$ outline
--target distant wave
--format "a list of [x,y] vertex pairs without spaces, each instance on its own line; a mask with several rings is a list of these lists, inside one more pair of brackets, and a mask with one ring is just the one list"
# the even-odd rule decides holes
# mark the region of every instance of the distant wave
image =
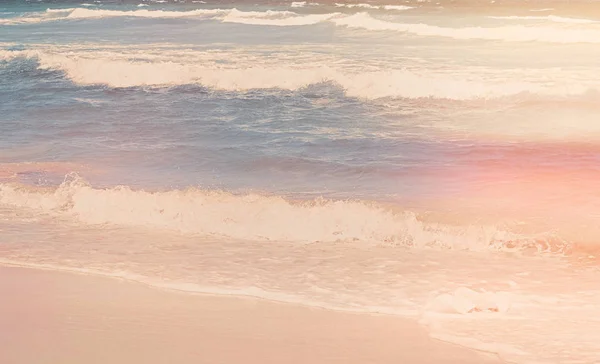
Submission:
[[476,228],[464,226],[451,226],[423,223],[412,213],[405,211],[395,211],[368,201],[349,201],[320,199],[305,201],[290,201],[278,196],[267,196],[254,194],[236,195],[228,192],[194,189],[153,192],[132,189],[126,186],[103,189],[94,188],[75,174],[70,174],[59,187],[51,189],[8,183],[0,184],[0,204],[21,208],[33,209],[46,213],[72,217],[86,224],[111,224],[171,230],[186,234],[193,234],[255,240],[282,241],[303,243],[313,242],[355,241],[394,244],[417,247],[436,247],[477,250],[502,249],[521,244],[528,247],[536,243],[534,239],[514,235],[491,226]]
[[292,2],[290,6],[290,7],[295,8],[300,8],[308,6],[318,6],[322,4],[315,2],[300,1],[298,2]]
[[75,8],[73,9],[65,9],[66,19],[80,19],[95,18],[118,17],[129,17],[152,18],[173,18],[192,17],[222,14],[230,10],[216,9],[203,9],[184,11],[145,10],[147,9],[126,11],[97,9]]
[[361,8],[376,9],[380,7],[374,5],[361,3],[357,4],[349,4],[339,3],[335,3],[335,6],[338,7],[357,8]]
[[31,14],[26,16],[4,19],[0,19],[0,24],[6,25],[35,23],[71,19],[91,19],[98,18],[121,17],[158,18],[178,18],[207,16],[227,13],[231,9],[201,9],[186,11],[178,11],[146,10],[147,9],[125,11],[115,10],[94,9],[84,8],[66,8],[64,9],[49,9],[44,12]]
[[[502,98],[524,93],[551,96],[564,96],[581,95],[595,87],[593,83],[576,85],[571,78],[567,88],[556,79],[550,85],[523,81],[516,74],[509,79],[503,72],[502,79],[468,78],[458,75],[436,74],[426,70],[421,74],[402,69],[386,69],[366,71],[336,66],[334,61],[316,60],[310,64],[303,63],[303,58],[295,61],[292,57],[280,62],[277,58],[252,58],[224,66],[202,52],[180,52],[176,50],[161,50],[159,55],[148,50],[131,53],[131,58],[118,49],[111,51],[72,51],[66,55],[60,50],[43,50],[0,51],[0,60],[8,62],[26,58],[38,60],[38,68],[62,71],[69,80],[80,85],[105,85],[115,88],[151,86],[156,87],[168,87],[195,84],[217,90],[234,91],[246,91],[254,89],[270,89],[299,90],[308,86],[323,83],[337,84],[348,96],[366,99],[393,98],[432,98],[462,100]],[[216,58],[235,59],[239,54],[226,52]],[[467,69],[460,71],[465,74],[474,74]]]
[[587,19],[571,18],[550,15],[547,16],[488,16],[493,19],[510,20],[543,20],[555,22],[559,23],[576,24],[589,24],[600,23],[597,21]]
[[554,43],[600,43],[600,29],[567,29],[547,27],[515,26],[489,27],[474,27],[454,28],[442,27],[424,24],[398,23],[377,19],[366,13],[358,13],[345,17],[339,17],[331,19],[336,25],[373,31],[397,31],[422,36],[433,36],[467,40],[475,40],[473,39],[524,42],[531,42],[536,41]]
[[376,5],[363,3],[353,4],[339,3],[335,3],[336,8],[337,7],[353,8],[372,9],[378,9],[393,10],[397,10],[401,11],[406,10],[413,9],[414,7],[403,5]]
[[295,26],[316,24],[330,19],[338,15],[340,13],[300,15],[292,12],[278,11],[254,12],[244,12],[234,9],[219,19],[224,22],[228,22],[244,24],[259,25],[282,26]]
[[403,11],[404,10],[408,10],[413,9],[413,7],[402,5],[385,5],[384,4],[383,9],[390,10],[399,10]]
[[[488,40],[514,42],[582,43],[600,43],[600,28],[569,28],[545,26],[531,26],[519,25],[495,27],[467,27],[457,28],[443,27],[425,24],[394,22],[375,18],[364,12],[348,15],[339,13],[317,14],[300,14],[288,11],[241,11],[237,9],[200,9],[187,11],[139,10],[126,11],[80,8],[70,9],[50,9],[45,12],[23,17],[0,19],[0,24],[6,25],[35,23],[39,22],[63,20],[99,19],[109,17],[170,18],[191,18],[210,19],[230,23],[270,26],[300,26],[309,25],[325,22],[331,22],[338,26],[373,31],[394,31],[418,36],[433,37],[443,37],[464,40]],[[540,18],[556,22],[575,24],[582,26],[589,25],[588,20],[556,17],[549,16]],[[398,7],[391,5],[383,5],[383,7]]]
[[235,8],[229,9],[200,9],[187,11],[143,10],[130,10],[126,11],[82,8],[70,8],[68,9],[49,9],[45,12],[23,17],[0,19],[0,24],[8,25],[37,23],[50,21],[67,20],[99,19],[117,17],[157,18],[205,18],[219,20],[225,22],[248,24],[282,26],[307,25],[325,21],[339,13],[302,15],[288,11],[241,11]]

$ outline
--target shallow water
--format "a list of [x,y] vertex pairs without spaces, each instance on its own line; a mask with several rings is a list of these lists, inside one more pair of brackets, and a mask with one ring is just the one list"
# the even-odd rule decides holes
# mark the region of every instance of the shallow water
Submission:
[[345,310],[382,312],[419,318],[434,337],[493,352],[512,362],[591,363],[600,357],[595,345],[600,322],[593,318],[600,297],[596,259],[600,200],[596,185],[600,158],[599,95],[600,18],[588,3],[516,4],[374,3],[367,4],[237,3],[82,3],[58,2],[4,3],[0,8],[0,246],[3,262],[125,277],[161,287],[197,292],[240,294]]

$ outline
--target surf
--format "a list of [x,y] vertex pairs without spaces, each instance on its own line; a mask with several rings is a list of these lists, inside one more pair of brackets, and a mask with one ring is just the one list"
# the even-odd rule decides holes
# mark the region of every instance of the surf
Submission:
[[155,191],[136,190],[126,186],[95,188],[76,174],[70,173],[59,187],[37,187],[11,182],[0,183],[0,204],[37,211],[52,215],[71,217],[83,223],[95,225],[110,224],[170,230],[185,234],[266,241],[306,243],[311,242],[356,242],[397,245],[409,247],[432,247],[476,250],[529,249],[537,244],[539,237],[519,236],[493,226],[455,226],[422,222],[416,214],[405,210],[391,209],[375,202],[356,200],[335,200],[320,198],[309,200],[290,200],[280,196],[257,194],[235,194],[227,191],[192,188],[181,190]]

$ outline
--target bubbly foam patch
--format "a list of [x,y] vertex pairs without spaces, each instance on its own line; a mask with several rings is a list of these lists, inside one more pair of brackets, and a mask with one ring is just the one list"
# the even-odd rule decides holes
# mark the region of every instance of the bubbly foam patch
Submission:
[[437,296],[425,305],[425,310],[430,312],[445,313],[454,313],[465,314],[481,312],[489,312],[504,313],[508,312],[511,306],[511,296],[506,292],[497,292],[477,291],[464,287],[459,287],[454,292],[441,294]]

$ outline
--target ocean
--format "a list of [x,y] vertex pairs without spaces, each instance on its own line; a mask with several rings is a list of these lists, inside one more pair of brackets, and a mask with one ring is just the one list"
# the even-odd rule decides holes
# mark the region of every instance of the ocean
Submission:
[[513,363],[591,363],[600,361],[600,285],[600,191],[600,4],[596,1],[457,1],[415,0],[380,2],[176,1],[0,1],[0,263],[118,277],[165,289],[196,293],[239,295],[345,311],[398,315],[417,319],[434,338],[493,353]]

